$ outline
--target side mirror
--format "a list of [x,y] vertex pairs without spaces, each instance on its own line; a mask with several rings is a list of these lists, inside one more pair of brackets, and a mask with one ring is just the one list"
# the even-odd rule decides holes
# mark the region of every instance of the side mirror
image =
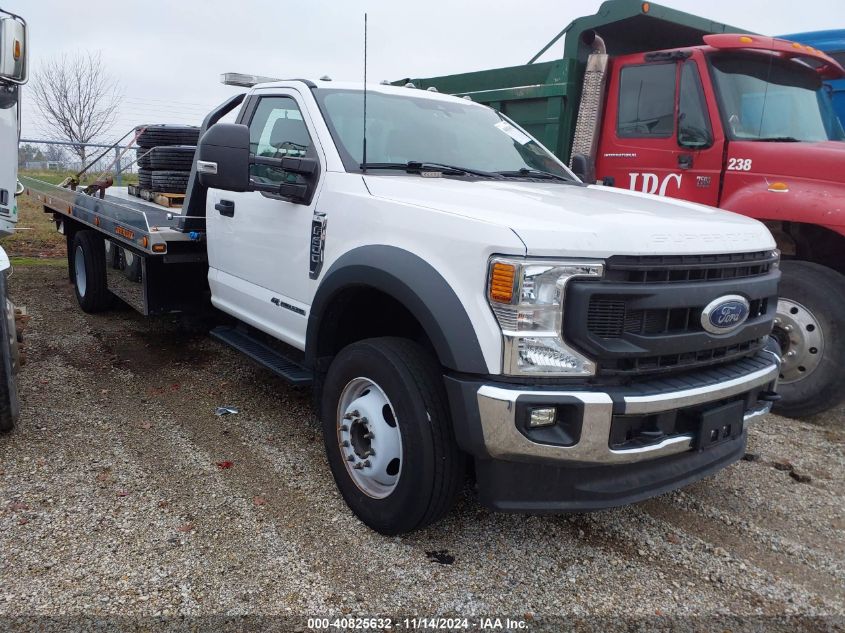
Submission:
[[[258,191],[283,197],[297,203],[309,204],[315,193],[319,162],[311,158],[280,158],[257,156],[250,154],[250,135],[248,126],[239,124],[217,123],[209,128],[199,141],[196,156],[196,168],[200,184],[205,187],[237,192]],[[287,174],[283,180],[264,181],[250,177],[251,166],[262,166]]]
[[592,183],[594,179],[591,174],[590,162],[587,156],[579,153],[572,157],[571,165],[571,169],[576,176],[582,181],[588,183]]
[[200,184],[206,187],[238,192],[250,191],[249,167],[250,163],[250,142],[249,127],[240,124],[218,123],[209,128],[199,141],[196,156],[196,167]]
[[0,20],[0,79],[23,85],[28,79],[26,24],[22,18],[3,11]]

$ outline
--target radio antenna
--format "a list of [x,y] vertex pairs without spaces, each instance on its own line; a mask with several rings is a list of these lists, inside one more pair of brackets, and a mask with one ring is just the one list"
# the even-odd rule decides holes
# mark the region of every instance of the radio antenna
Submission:
[[367,156],[367,14],[365,11],[364,18],[364,79],[363,102],[363,136],[362,159],[362,171],[366,172]]

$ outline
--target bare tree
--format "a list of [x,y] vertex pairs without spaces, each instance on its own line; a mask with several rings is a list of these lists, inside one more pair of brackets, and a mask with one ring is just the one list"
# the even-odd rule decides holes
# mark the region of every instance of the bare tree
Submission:
[[100,52],[85,52],[70,56],[64,55],[46,62],[35,74],[32,84],[31,94],[43,118],[44,132],[56,140],[62,140],[81,144],[70,146],[83,163],[87,154],[87,148],[80,143],[94,142],[110,131],[114,123],[122,96],[117,82],[106,72]]

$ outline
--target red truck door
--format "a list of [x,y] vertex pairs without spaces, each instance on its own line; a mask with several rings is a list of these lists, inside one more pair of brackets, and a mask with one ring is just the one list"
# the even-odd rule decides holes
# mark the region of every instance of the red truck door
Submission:
[[611,179],[614,186],[647,193],[673,197],[714,206],[718,206],[723,157],[724,139],[720,125],[712,125],[708,104],[714,100],[705,93],[697,58],[682,53],[633,55],[621,58],[614,64],[597,160],[597,174],[599,181]]

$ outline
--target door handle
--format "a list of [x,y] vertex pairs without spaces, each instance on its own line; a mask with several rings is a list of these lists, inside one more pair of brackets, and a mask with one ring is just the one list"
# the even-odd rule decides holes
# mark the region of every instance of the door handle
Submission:
[[684,169],[691,169],[693,166],[693,156],[690,154],[678,154],[678,164],[679,168]]
[[215,209],[219,211],[220,215],[230,217],[234,217],[235,206],[235,202],[228,200],[221,200],[215,204]]

